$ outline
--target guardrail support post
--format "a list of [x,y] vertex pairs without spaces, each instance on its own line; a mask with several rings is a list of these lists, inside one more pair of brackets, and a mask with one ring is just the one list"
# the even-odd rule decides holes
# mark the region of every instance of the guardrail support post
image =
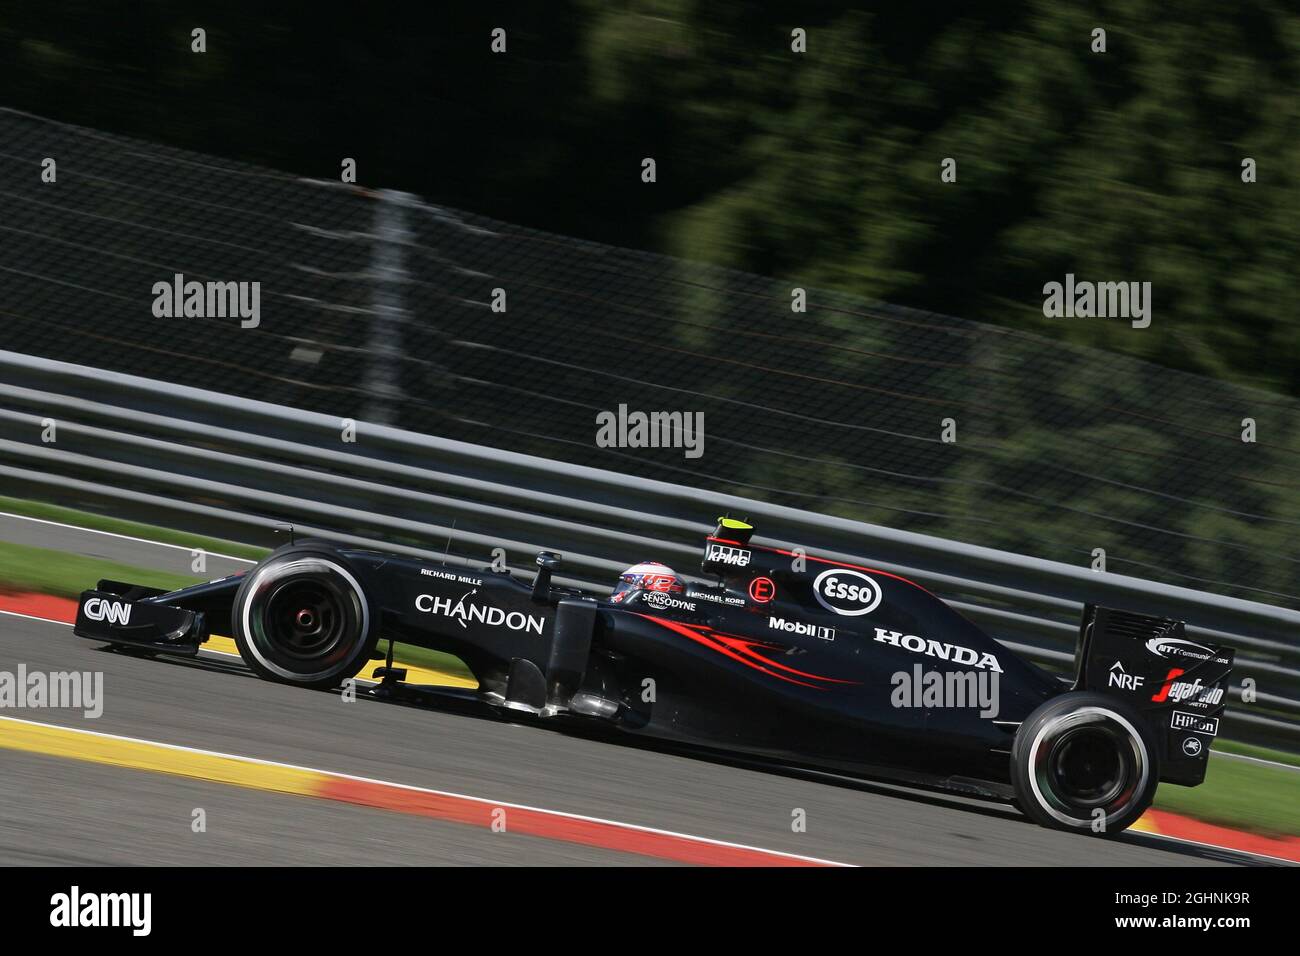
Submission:
[[411,243],[411,234],[407,220],[407,209],[417,199],[409,193],[386,189],[376,191],[375,240],[372,262],[372,273],[375,279],[372,295],[372,317],[367,344],[369,359],[363,383],[367,398],[364,414],[367,421],[388,425],[396,424],[396,413],[402,397],[400,384],[401,324],[406,312],[404,305],[404,287],[407,281],[405,265],[405,247]]

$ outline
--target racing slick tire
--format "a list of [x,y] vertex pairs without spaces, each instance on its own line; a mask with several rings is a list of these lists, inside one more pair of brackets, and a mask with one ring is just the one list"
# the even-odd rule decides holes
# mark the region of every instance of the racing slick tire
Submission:
[[1160,776],[1159,751],[1153,734],[1136,710],[1117,697],[1087,692],[1069,692],[1043,703],[1021,724],[1013,744],[1011,774],[1017,805],[1031,819],[1046,827],[1115,836],[1137,820],[1152,802]]
[[232,607],[232,633],[243,661],[258,675],[270,680],[313,688],[331,688],[356,675],[370,659],[378,639],[378,622],[365,590],[345,561],[325,544],[308,543],[278,550],[249,572],[238,589]]

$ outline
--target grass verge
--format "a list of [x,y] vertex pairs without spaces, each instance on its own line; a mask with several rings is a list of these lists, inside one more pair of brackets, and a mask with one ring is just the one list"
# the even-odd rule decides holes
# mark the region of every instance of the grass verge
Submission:
[[170,544],[248,559],[257,560],[269,553],[270,549],[105,516],[79,510],[22,499],[0,496],[0,511],[34,518]]
[[100,559],[8,542],[0,542],[0,590],[40,593],[76,599],[83,590],[94,588],[98,580],[106,578],[171,590],[196,583],[200,578],[113,563]]
[[1157,793],[1156,808],[1186,815],[1206,822],[1274,836],[1300,836],[1300,771],[1219,757],[1212,757],[1205,781],[1200,787],[1190,788],[1162,784]]

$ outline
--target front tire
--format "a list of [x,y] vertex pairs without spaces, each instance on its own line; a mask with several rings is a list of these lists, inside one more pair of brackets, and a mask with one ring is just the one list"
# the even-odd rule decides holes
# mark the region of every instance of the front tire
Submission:
[[1052,828],[1109,835],[1118,834],[1138,819],[1151,804],[1160,778],[1159,755],[1154,737],[1136,710],[1118,698],[1087,692],[1071,692],[1049,700],[1034,711],[1018,730],[1012,749],[1012,780],[1018,804],[1024,813],[1039,824]]
[[378,639],[378,626],[363,587],[339,554],[318,547],[290,548],[274,553],[246,576],[236,594],[232,610],[232,633],[244,662],[262,678],[312,688],[331,688],[356,675],[367,663]]

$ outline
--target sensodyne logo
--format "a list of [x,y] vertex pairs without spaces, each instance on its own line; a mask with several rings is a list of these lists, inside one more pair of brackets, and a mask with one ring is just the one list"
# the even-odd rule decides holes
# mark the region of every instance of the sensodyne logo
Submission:
[[710,549],[707,561],[743,567],[748,566],[752,558],[752,553],[748,550],[723,545],[713,544]]
[[544,622],[541,616],[527,615],[519,611],[507,612],[495,607],[467,602],[477,591],[469,591],[454,603],[448,598],[422,594],[416,598],[415,605],[418,611],[440,615],[457,620],[463,628],[467,628],[467,620],[491,626],[503,626],[511,630],[542,634]]
[[84,604],[84,610],[87,618],[96,621],[107,621],[111,624],[128,625],[131,613],[131,604],[124,602],[120,603],[99,598],[91,598]]
[[838,615],[851,616],[865,615],[876,609],[883,597],[878,584],[866,574],[852,569],[832,568],[821,573],[814,581],[814,595],[819,604]]
[[657,591],[647,591],[642,593],[642,602],[654,608],[662,610],[675,609],[696,611],[696,604],[674,597],[665,592]]

